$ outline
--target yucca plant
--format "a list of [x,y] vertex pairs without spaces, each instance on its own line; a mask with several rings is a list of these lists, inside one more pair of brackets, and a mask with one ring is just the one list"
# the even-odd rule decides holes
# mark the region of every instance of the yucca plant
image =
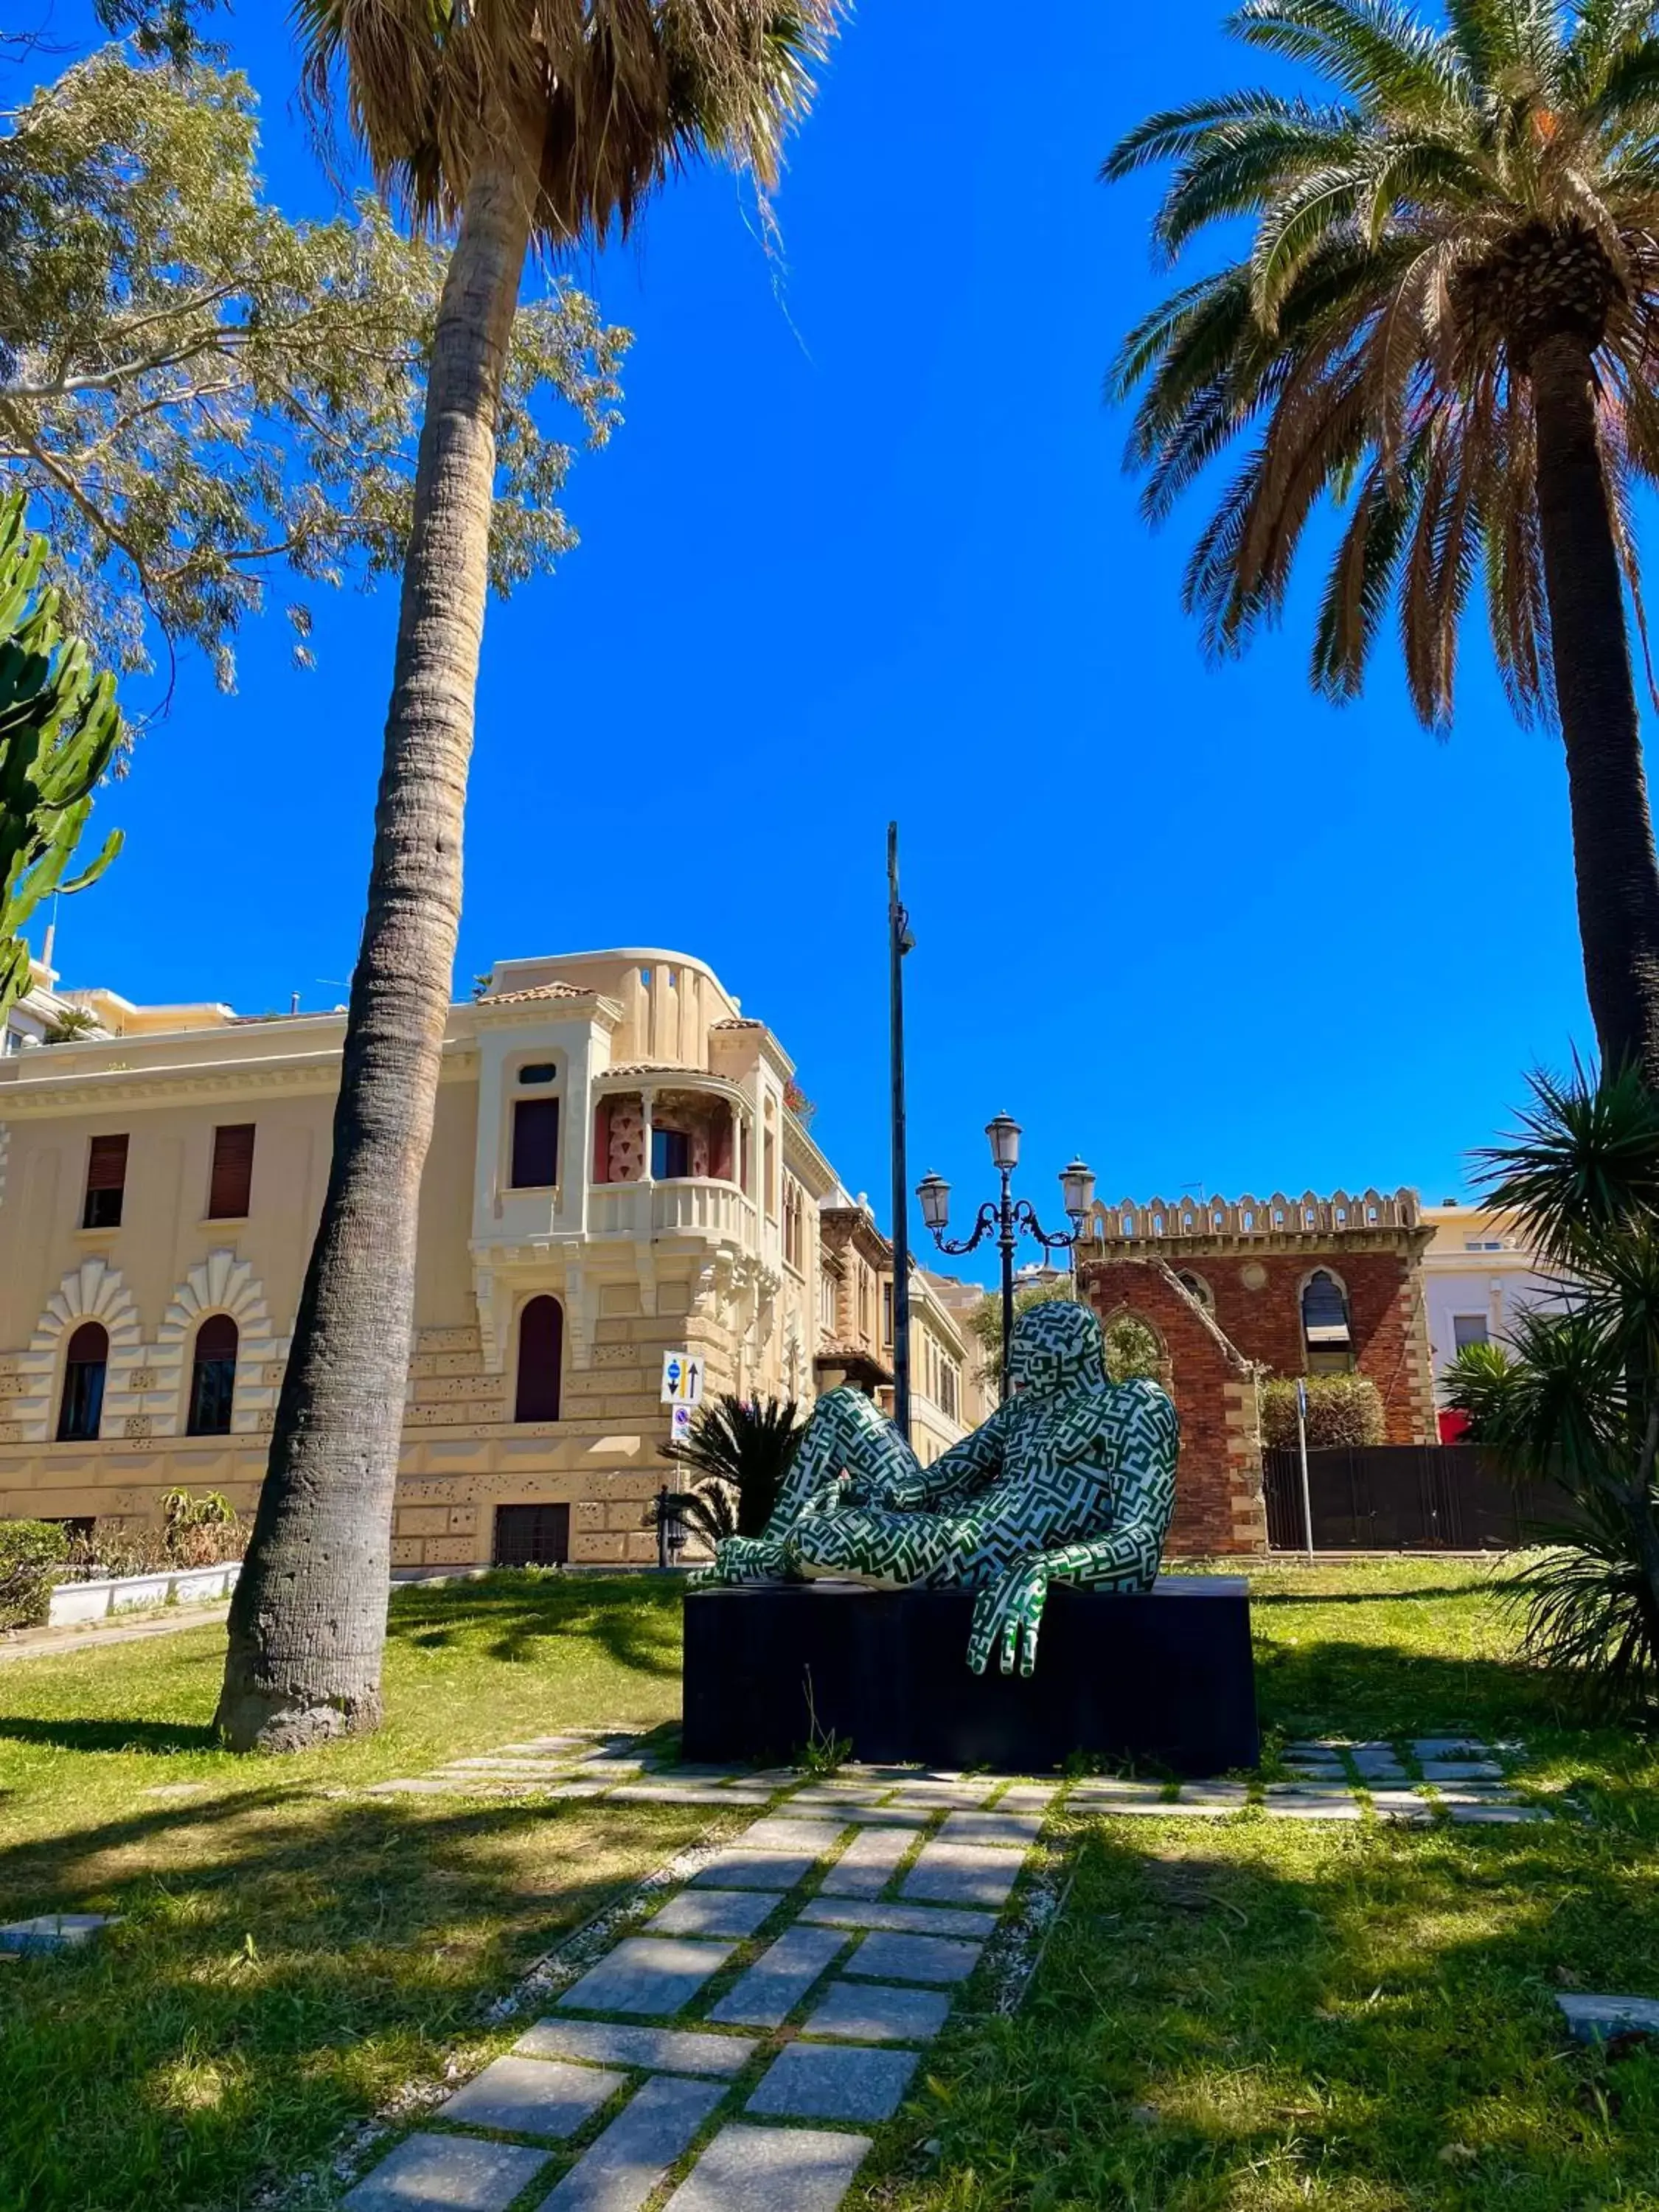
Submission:
[[773,1398],[743,1400],[729,1395],[704,1401],[694,1413],[688,1440],[662,1448],[662,1455],[691,1472],[690,1492],[702,1493],[730,1493],[736,1500],[734,1525],[720,1528],[719,1534],[758,1535],[767,1528],[798,1447],[802,1425],[798,1402]]
[[1596,1084],[1577,1068],[1565,1082],[1539,1075],[1517,1133],[1482,1157],[1489,1202],[1506,1214],[1562,1279],[1560,1303],[1517,1316],[1509,1346],[1469,1346],[1449,1368],[1450,1402],[1469,1414],[1473,1437],[1516,1476],[1559,1485],[1568,1501],[1560,1525],[1537,1532],[1551,1548],[1516,1584],[1525,1601],[1528,1644],[1542,1661],[1582,1670],[1598,1689],[1620,1696],[1659,1690],[1659,1104],[1633,1067]]
[[1155,115],[1124,138],[1104,165],[1109,179],[1171,161],[1176,170],[1155,223],[1156,245],[1171,262],[1212,225],[1248,225],[1249,251],[1175,292],[1127,337],[1110,379],[1119,398],[1139,395],[1129,459],[1148,473],[1144,507],[1157,520],[1236,442],[1250,449],[1198,537],[1184,587],[1212,650],[1231,653],[1282,611],[1304,532],[1325,500],[1343,515],[1315,629],[1313,682],[1336,699],[1358,693],[1379,629],[1396,611],[1412,699],[1425,724],[1450,722],[1460,631],[1471,595],[1482,595],[1498,665],[1522,716],[1553,706],[1565,744],[1583,957],[1603,1067],[1636,1062],[1659,1087],[1659,879],[1639,738],[1626,605],[1641,607],[1633,495],[1659,472],[1659,7],[1634,0],[1449,0],[1435,21],[1390,0],[1249,0],[1231,20],[1243,44],[1315,72],[1323,97],[1239,90]]
[[435,323],[386,731],[366,919],[350,991],[329,1184],[298,1311],[249,1553],[234,1598],[217,1728],[232,1748],[289,1749],[379,1724],[394,1494],[411,1340],[419,1189],[432,1128],[458,934],[464,810],[487,589],[498,409],[507,352],[527,257],[564,253],[629,230],[654,187],[703,157],[726,160],[769,185],[836,22],[840,0],[295,0],[310,97],[319,110],[339,98],[380,185],[421,226],[453,227],[455,242]]

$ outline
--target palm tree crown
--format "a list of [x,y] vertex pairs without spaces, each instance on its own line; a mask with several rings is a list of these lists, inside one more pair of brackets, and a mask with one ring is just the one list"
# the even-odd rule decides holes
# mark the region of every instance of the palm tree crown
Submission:
[[1314,67],[1340,94],[1328,105],[1248,90],[1153,116],[1121,142],[1104,167],[1112,179],[1167,158],[1179,165],[1157,222],[1157,240],[1171,260],[1206,226],[1242,216],[1255,224],[1249,255],[1180,290],[1130,333],[1113,374],[1119,396],[1141,391],[1130,453],[1151,471],[1144,504],[1158,519],[1223,448],[1254,429],[1258,441],[1198,540],[1185,588],[1213,649],[1231,650],[1283,603],[1299,537],[1323,494],[1346,503],[1346,519],[1325,586],[1312,659],[1316,684],[1339,697],[1357,691],[1379,623],[1397,599],[1412,699],[1425,723],[1443,724],[1452,709],[1459,617],[1481,579],[1499,666],[1517,708],[1535,708],[1551,675],[1552,626],[1540,514],[1533,359],[1544,342],[1566,337],[1593,356],[1599,442],[1618,560],[1632,592],[1638,579],[1627,502],[1634,483],[1659,475],[1659,42],[1649,0],[1447,0],[1443,30],[1384,0],[1248,0],[1231,27],[1249,46]]
[[812,66],[826,51],[842,0],[295,0],[311,101],[320,110],[343,76],[350,120],[383,188],[398,193],[419,222],[447,222],[458,213],[476,163],[489,157],[534,181],[534,228],[546,244],[602,238],[614,224],[625,232],[648,192],[675,169],[710,153],[732,159],[766,186],[775,179],[782,136],[810,100]]

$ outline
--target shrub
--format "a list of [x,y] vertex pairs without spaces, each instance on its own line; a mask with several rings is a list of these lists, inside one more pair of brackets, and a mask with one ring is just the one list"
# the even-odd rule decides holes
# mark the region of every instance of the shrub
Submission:
[[41,1625],[47,1619],[51,1591],[70,1548],[65,1530],[56,1523],[29,1520],[0,1522],[0,1629]]
[[[1310,1448],[1352,1448],[1381,1443],[1385,1435],[1383,1405],[1374,1382],[1361,1374],[1307,1376],[1307,1440]],[[1261,1395],[1262,1442],[1268,1448],[1295,1448],[1297,1439],[1296,1382],[1291,1378],[1274,1377],[1264,1383]]]
[[75,1538],[68,1551],[69,1565],[76,1579],[117,1577],[204,1567],[240,1559],[245,1553],[249,1531],[222,1494],[211,1492],[197,1498],[185,1489],[165,1492],[161,1498],[163,1517],[161,1525],[100,1517],[90,1535]]

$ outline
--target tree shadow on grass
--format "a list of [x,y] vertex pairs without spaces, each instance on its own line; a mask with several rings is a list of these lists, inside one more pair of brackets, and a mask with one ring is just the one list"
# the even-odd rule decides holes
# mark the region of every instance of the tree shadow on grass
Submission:
[[1287,1644],[1258,1638],[1255,1647],[1257,1702],[1262,1721],[1310,1729],[1412,1736],[1463,1728],[1503,1736],[1531,1729],[1582,1728],[1589,1718],[1583,1683],[1565,1671],[1545,1668],[1522,1658],[1462,1657],[1383,1641],[1366,1642],[1326,1638]]
[[299,1800],[278,1786],[216,1804],[152,1806],[74,1833],[0,1850],[0,1917],[56,1909],[112,1911],[123,1923],[84,1953],[18,1962],[0,1985],[0,2206],[38,2212],[167,2212],[248,2206],[262,2189],[326,2155],[343,2130],[369,2115],[410,2081],[441,2081],[446,2056],[488,2033],[486,2008],[532,1961],[707,1824],[708,1814],[658,1808]]
[[629,1671],[665,1678],[678,1674],[680,1663],[679,1626],[683,1587],[678,1580],[594,1579],[505,1571],[438,1590],[407,1589],[393,1593],[388,1636],[430,1651],[471,1642],[489,1656],[512,1662],[557,1657],[542,1647],[568,1637],[596,1644],[615,1663]]
[[[882,2148],[881,2168],[894,2176],[927,2164],[929,2187],[895,2201],[961,2207],[1121,2205],[1175,2212],[1317,2202],[1525,2212],[1649,2199],[1659,2179],[1659,2058],[1574,2051],[1553,2000],[1565,1972],[1593,1987],[1659,1990],[1659,1893],[1637,1877],[1645,1853],[1566,1826],[1480,1833],[1363,1829],[1318,1832],[1256,1819],[1215,1829],[1085,1826],[1067,1907],[1050,1936],[1036,1987],[1016,2018],[962,2021],[929,2057],[943,2090]],[[942,2138],[942,2156],[919,2160],[925,2136]]]
[[211,1726],[139,1719],[49,1719],[0,1715],[0,1740],[86,1752],[165,1755],[220,1748]]

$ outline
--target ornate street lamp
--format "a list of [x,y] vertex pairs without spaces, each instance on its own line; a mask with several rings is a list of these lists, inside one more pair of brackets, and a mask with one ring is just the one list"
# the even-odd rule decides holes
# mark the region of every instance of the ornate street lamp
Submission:
[[1013,1257],[1019,1234],[1030,1235],[1047,1250],[1069,1249],[1079,1241],[1094,1194],[1095,1177],[1082,1159],[1075,1158],[1060,1174],[1063,1206],[1072,1223],[1071,1231],[1051,1234],[1044,1231],[1029,1201],[1012,1200],[1010,1178],[1018,1162],[1021,1127],[1004,1112],[989,1122],[986,1133],[1001,1184],[1000,1200],[981,1206],[971,1236],[953,1243],[944,1235],[949,1221],[950,1186],[944,1178],[931,1171],[916,1188],[924,1223],[941,1251],[957,1256],[971,1251],[995,1231],[1001,1255],[1002,1350],[1001,1396],[1007,1399],[1013,1314]]

